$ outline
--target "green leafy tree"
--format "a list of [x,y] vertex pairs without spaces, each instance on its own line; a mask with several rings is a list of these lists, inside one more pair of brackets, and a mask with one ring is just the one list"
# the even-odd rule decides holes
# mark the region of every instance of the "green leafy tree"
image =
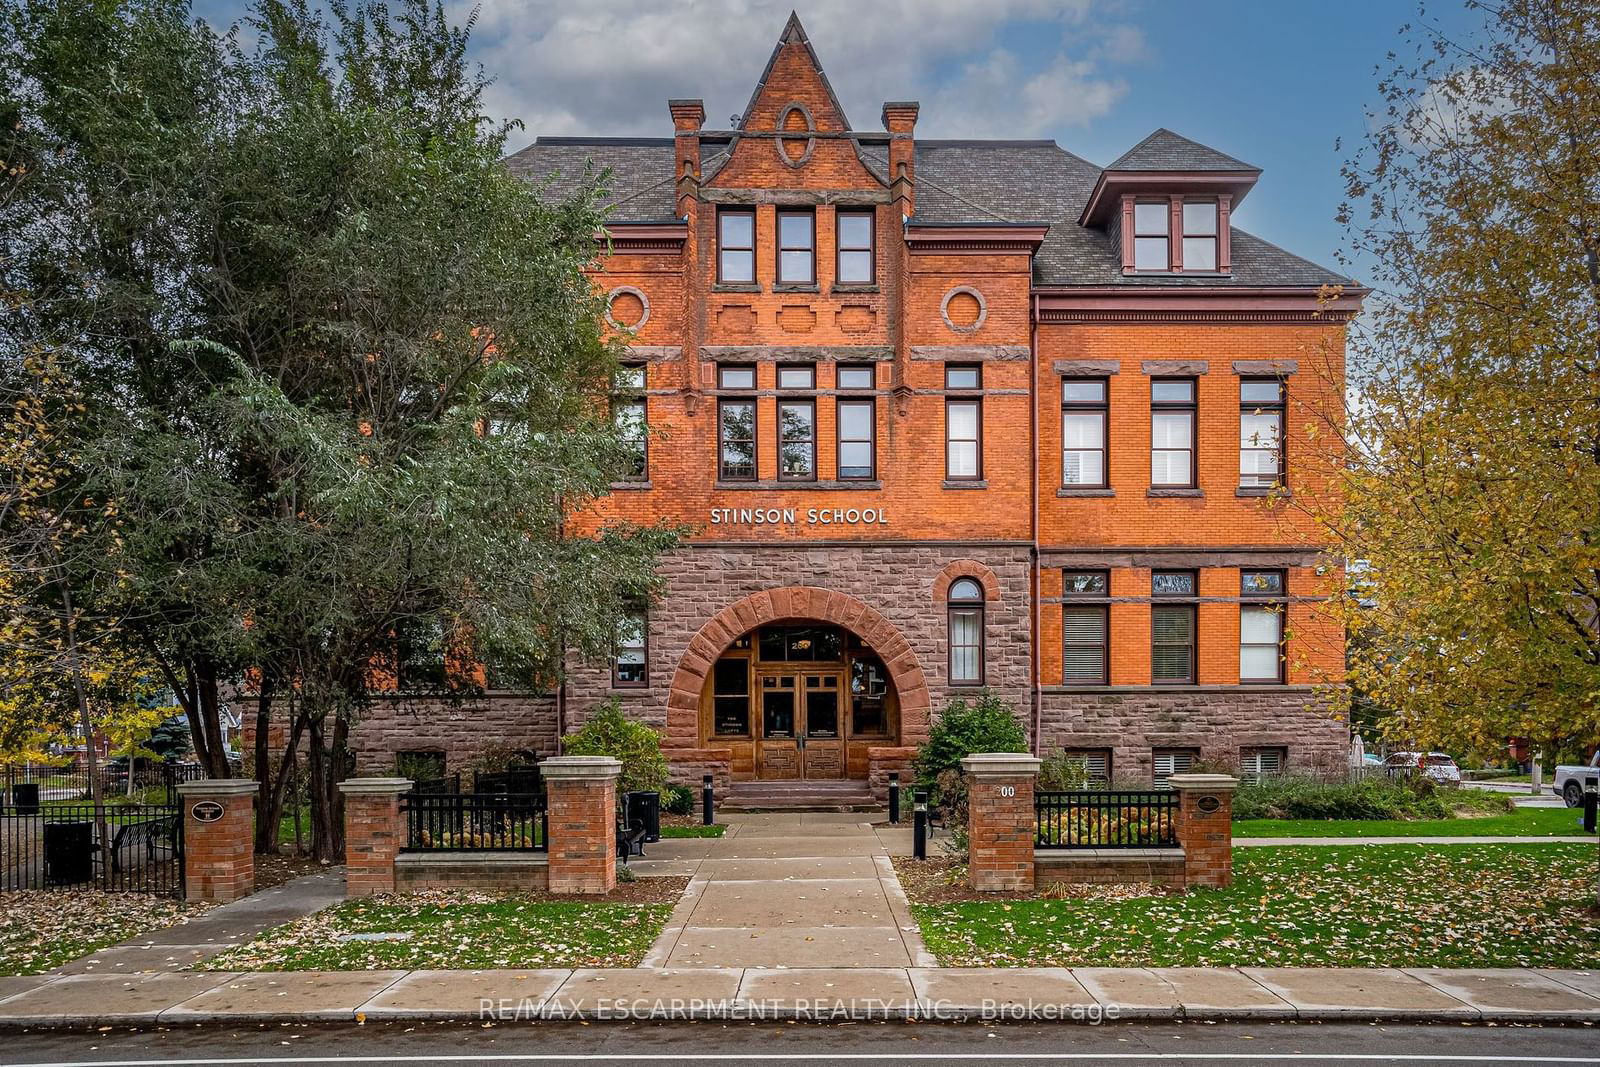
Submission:
[[1424,19],[1379,87],[1386,106],[1372,116],[1366,144],[1346,168],[1349,202],[1344,211],[1361,272],[1372,275],[1377,293],[1350,339],[1350,409],[1336,429],[1350,445],[1337,479],[1343,497],[1323,499],[1316,508],[1349,559],[1361,561],[1353,594],[1339,604],[1350,633],[1351,690],[1389,713],[1382,728],[1398,741],[1457,749],[1497,749],[1511,736],[1528,736],[1551,748],[1572,737],[1600,740],[1600,393],[1600,7],[1575,0],[1509,0],[1477,6],[1485,22],[1471,38],[1453,39]]
[[950,701],[930,729],[929,738],[918,748],[914,764],[919,782],[925,784],[936,783],[943,772],[960,770],[960,760],[975,753],[996,752],[1024,753],[1029,751],[1027,735],[1011,708],[995,694],[984,691],[971,703],[961,699]]

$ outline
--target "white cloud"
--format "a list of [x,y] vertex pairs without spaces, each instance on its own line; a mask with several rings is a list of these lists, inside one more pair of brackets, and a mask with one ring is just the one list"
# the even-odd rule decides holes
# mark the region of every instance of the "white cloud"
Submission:
[[[925,136],[1028,136],[1087,122],[1107,112],[1126,89],[1111,67],[1144,59],[1144,40],[1137,28],[1115,18],[1123,0],[817,0],[799,5],[800,18],[855,129],[879,129],[879,109],[885,99],[920,99],[924,104],[918,132]],[[670,97],[703,97],[710,128],[725,128],[743,107],[788,15],[793,0],[654,0],[588,0],[581,6],[546,0],[482,0],[472,51],[497,80],[486,96],[492,114],[524,120],[527,136],[564,134],[663,135],[671,130],[665,102]],[[1001,44],[996,31],[1018,22],[1054,45],[1027,63]],[[462,0],[455,16],[463,18],[472,5]]]

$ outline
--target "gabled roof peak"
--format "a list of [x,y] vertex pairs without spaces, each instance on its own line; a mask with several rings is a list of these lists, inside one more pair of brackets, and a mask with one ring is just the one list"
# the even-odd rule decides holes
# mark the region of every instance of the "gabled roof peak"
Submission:
[[1163,127],[1154,131],[1105,169],[1109,171],[1168,171],[1185,172],[1206,171],[1261,172],[1259,168],[1189,139]]
[[763,71],[739,120],[739,129],[745,129],[766,84],[771,75],[781,53],[786,46],[799,45],[804,48],[810,63],[817,75],[840,122],[845,130],[851,129],[848,119],[836,95],[810,42],[796,11],[791,10],[789,17]]

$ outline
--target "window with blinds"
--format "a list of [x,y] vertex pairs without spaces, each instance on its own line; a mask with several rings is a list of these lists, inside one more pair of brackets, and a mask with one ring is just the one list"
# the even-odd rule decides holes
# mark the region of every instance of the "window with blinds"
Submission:
[[1196,615],[1193,604],[1157,604],[1152,606],[1152,681],[1156,683],[1193,683],[1194,675]]
[[1067,749],[1064,754],[1067,760],[1081,767],[1086,789],[1108,789],[1111,778],[1112,754],[1110,749]]
[[1068,604],[1063,608],[1063,685],[1103,685],[1108,683],[1108,611],[1106,605],[1086,605]]
[[1286,761],[1286,750],[1281,747],[1249,747],[1241,749],[1240,760],[1240,776],[1242,780],[1260,783],[1263,779],[1282,775]]
[[1153,783],[1156,788],[1168,788],[1168,777],[1175,774],[1184,774],[1189,772],[1197,755],[1195,749],[1154,749],[1153,754]]

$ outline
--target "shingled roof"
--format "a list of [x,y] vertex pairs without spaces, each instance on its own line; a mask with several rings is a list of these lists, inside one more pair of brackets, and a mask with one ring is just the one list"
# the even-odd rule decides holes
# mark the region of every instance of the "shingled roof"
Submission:
[[1219,171],[1260,173],[1260,169],[1216,150],[1183,137],[1162,127],[1151,134],[1106,168],[1112,171],[1169,171],[1174,172]]
[[[1353,284],[1350,279],[1233,227],[1231,275],[1123,275],[1120,254],[1104,230],[1080,226],[1077,221],[1103,169],[1045,140],[918,140],[915,154],[916,223],[926,225],[973,223],[1045,223],[1050,229],[1034,260],[1034,284],[1043,287],[1310,287]],[[511,172],[541,184],[546,195],[558,199],[609,172],[605,200],[616,222],[655,222],[675,215],[672,138],[561,138],[542,138],[506,159]],[[1114,163],[1113,168],[1256,171],[1254,167],[1161,129]],[[888,171],[886,141],[882,134],[861,136],[862,160],[883,175]],[[719,165],[728,134],[702,134],[703,168],[708,173]]]

